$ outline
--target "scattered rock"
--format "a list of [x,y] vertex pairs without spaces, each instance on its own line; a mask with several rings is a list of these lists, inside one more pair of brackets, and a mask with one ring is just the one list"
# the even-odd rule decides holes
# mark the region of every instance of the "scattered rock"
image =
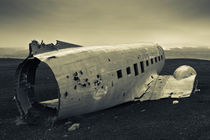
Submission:
[[62,136],[64,137],[68,137],[68,135],[66,134],[64,135]]
[[89,126],[87,127],[88,131],[91,127]]
[[139,112],[145,112],[146,110],[147,109],[143,109]]
[[16,99],[15,95],[12,100],[15,101]]
[[180,103],[179,102],[178,100],[175,100],[171,103],[176,104]]
[[199,91],[201,90],[196,88],[194,91],[194,93],[199,92],[201,92]]
[[67,123],[66,121],[64,125],[69,125],[73,123],[71,121],[67,121]]
[[114,119],[117,119],[118,117],[119,116],[114,116]]
[[75,123],[71,125],[72,126],[68,128],[68,131],[73,131],[79,129],[80,125],[79,123]]
[[17,117],[17,120],[16,118],[15,123],[17,126],[22,125],[28,124],[24,121],[24,120],[19,117]]

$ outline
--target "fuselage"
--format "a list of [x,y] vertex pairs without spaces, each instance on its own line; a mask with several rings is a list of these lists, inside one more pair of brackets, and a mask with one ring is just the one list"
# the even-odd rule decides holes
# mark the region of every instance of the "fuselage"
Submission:
[[47,64],[52,71],[56,79],[58,86],[58,106],[56,107],[58,111],[58,118],[64,118],[68,116],[72,116],[92,112],[99,110],[104,109],[133,100],[141,96],[146,90],[144,85],[147,84],[148,80],[159,73],[163,67],[165,62],[165,57],[163,49],[159,45],[149,44],[122,44],[124,45],[106,46],[84,47],[64,49],[57,51],[53,51],[33,56],[31,59],[35,58]]

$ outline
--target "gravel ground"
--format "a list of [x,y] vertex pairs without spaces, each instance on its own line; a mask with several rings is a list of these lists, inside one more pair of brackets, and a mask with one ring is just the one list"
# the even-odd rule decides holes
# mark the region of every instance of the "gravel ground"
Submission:
[[[21,61],[17,59],[0,59],[0,138],[1,140],[8,139],[15,140],[32,139],[36,140],[41,139],[113,139],[153,139],[157,140],[172,139],[184,139],[197,140],[210,139],[210,85],[209,87],[210,79],[210,61],[191,59],[171,59],[167,60],[164,68],[161,74],[172,74],[177,67],[184,64],[189,65],[195,68],[198,74],[199,83],[197,87],[201,89],[200,93],[193,94],[190,98],[180,99],[178,104],[173,104],[173,99],[164,99],[156,101],[136,102],[132,102],[120,105],[109,109],[89,114],[79,116],[66,120],[58,121],[52,126],[46,123],[41,123],[33,125],[21,125],[17,126],[15,122],[19,115],[14,99],[13,101],[14,91],[13,85],[14,81],[14,73],[17,66]],[[72,123],[79,123],[79,129],[72,131],[68,131]]]

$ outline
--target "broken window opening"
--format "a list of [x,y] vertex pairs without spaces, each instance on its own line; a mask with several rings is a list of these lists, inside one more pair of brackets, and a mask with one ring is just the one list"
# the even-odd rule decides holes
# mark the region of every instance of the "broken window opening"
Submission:
[[151,64],[153,64],[153,58],[151,58]]
[[130,75],[131,74],[131,70],[130,67],[127,67],[126,69],[127,75]]
[[157,63],[157,57],[155,57],[155,63]]
[[160,56],[158,56],[158,60],[160,61]]
[[161,55],[161,60],[163,60],[163,55]]
[[118,70],[117,73],[117,75],[118,79],[122,78],[122,70]]
[[138,70],[138,66],[136,62],[133,66],[134,66],[134,71],[136,77],[139,73]]
[[150,61],[146,60],[146,66],[149,66],[149,62]]
[[141,73],[144,73],[144,64],[142,60],[140,63],[141,71]]

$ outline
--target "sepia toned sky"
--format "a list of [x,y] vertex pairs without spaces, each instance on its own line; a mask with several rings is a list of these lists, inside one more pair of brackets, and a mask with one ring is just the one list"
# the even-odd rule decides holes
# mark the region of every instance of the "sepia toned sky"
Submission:
[[60,40],[83,45],[95,45],[118,44],[125,43],[148,42],[152,42],[162,44],[167,44],[186,43],[207,45],[210,44],[210,0],[0,0],[0,48],[6,47],[27,48],[29,42],[34,39],[48,43],[55,43],[56,40]]

